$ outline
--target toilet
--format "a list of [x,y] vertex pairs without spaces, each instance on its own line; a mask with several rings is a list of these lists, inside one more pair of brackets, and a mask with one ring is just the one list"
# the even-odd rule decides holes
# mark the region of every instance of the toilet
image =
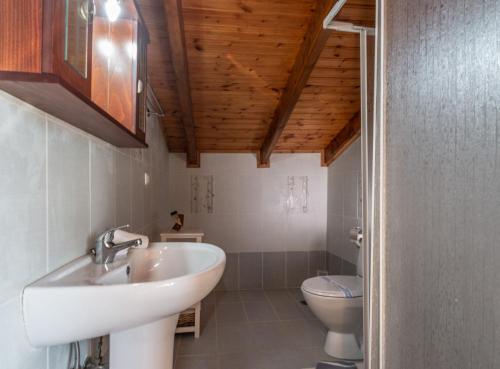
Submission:
[[359,360],[363,359],[362,345],[363,321],[363,287],[361,251],[360,249],[358,259],[356,276],[338,275],[319,276],[307,279],[302,284],[301,288],[303,295],[311,310],[316,316],[329,330],[326,339],[324,349],[327,354],[338,359],[353,360]]

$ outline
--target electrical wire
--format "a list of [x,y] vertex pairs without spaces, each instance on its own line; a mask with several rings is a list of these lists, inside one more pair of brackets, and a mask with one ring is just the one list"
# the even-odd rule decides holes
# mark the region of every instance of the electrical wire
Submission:
[[[80,343],[78,342],[74,342],[72,343],[71,344],[71,348],[70,353],[73,358],[73,364],[72,369],[82,369],[80,363],[81,358],[80,347]],[[74,351],[74,356],[73,354]]]

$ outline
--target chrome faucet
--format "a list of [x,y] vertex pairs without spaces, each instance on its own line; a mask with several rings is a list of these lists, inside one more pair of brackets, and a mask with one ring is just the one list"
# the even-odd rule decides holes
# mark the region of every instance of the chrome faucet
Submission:
[[95,257],[95,264],[105,264],[112,263],[117,253],[122,250],[127,249],[131,247],[136,247],[142,245],[142,238],[135,239],[121,243],[116,244],[113,242],[114,238],[114,234],[116,230],[122,229],[131,227],[128,225],[122,226],[110,229],[101,234],[96,240],[95,244],[95,248],[90,251]]

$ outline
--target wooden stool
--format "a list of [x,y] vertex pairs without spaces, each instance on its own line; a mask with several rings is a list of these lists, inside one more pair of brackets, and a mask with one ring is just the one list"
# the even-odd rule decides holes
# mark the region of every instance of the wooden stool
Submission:
[[180,231],[173,231],[162,233],[160,234],[160,238],[162,242],[187,242],[192,241],[196,242],[201,243],[204,236],[204,232],[197,230],[182,230]]
[[[180,313],[177,327],[175,333],[181,333],[194,332],[195,339],[200,337],[200,325],[201,303],[200,301],[188,309]],[[162,242],[186,242],[193,241],[201,243],[204,233],[200,231],[181,231],[178,232],[174,231],[159,234]]]

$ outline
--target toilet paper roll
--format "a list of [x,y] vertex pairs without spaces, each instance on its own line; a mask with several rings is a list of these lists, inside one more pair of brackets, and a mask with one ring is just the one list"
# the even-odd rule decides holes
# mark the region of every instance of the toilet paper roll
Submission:
[[349,237],[350,241],[360,246],[363,238],[362,231],[361,227],[355,227],[350,230]]

